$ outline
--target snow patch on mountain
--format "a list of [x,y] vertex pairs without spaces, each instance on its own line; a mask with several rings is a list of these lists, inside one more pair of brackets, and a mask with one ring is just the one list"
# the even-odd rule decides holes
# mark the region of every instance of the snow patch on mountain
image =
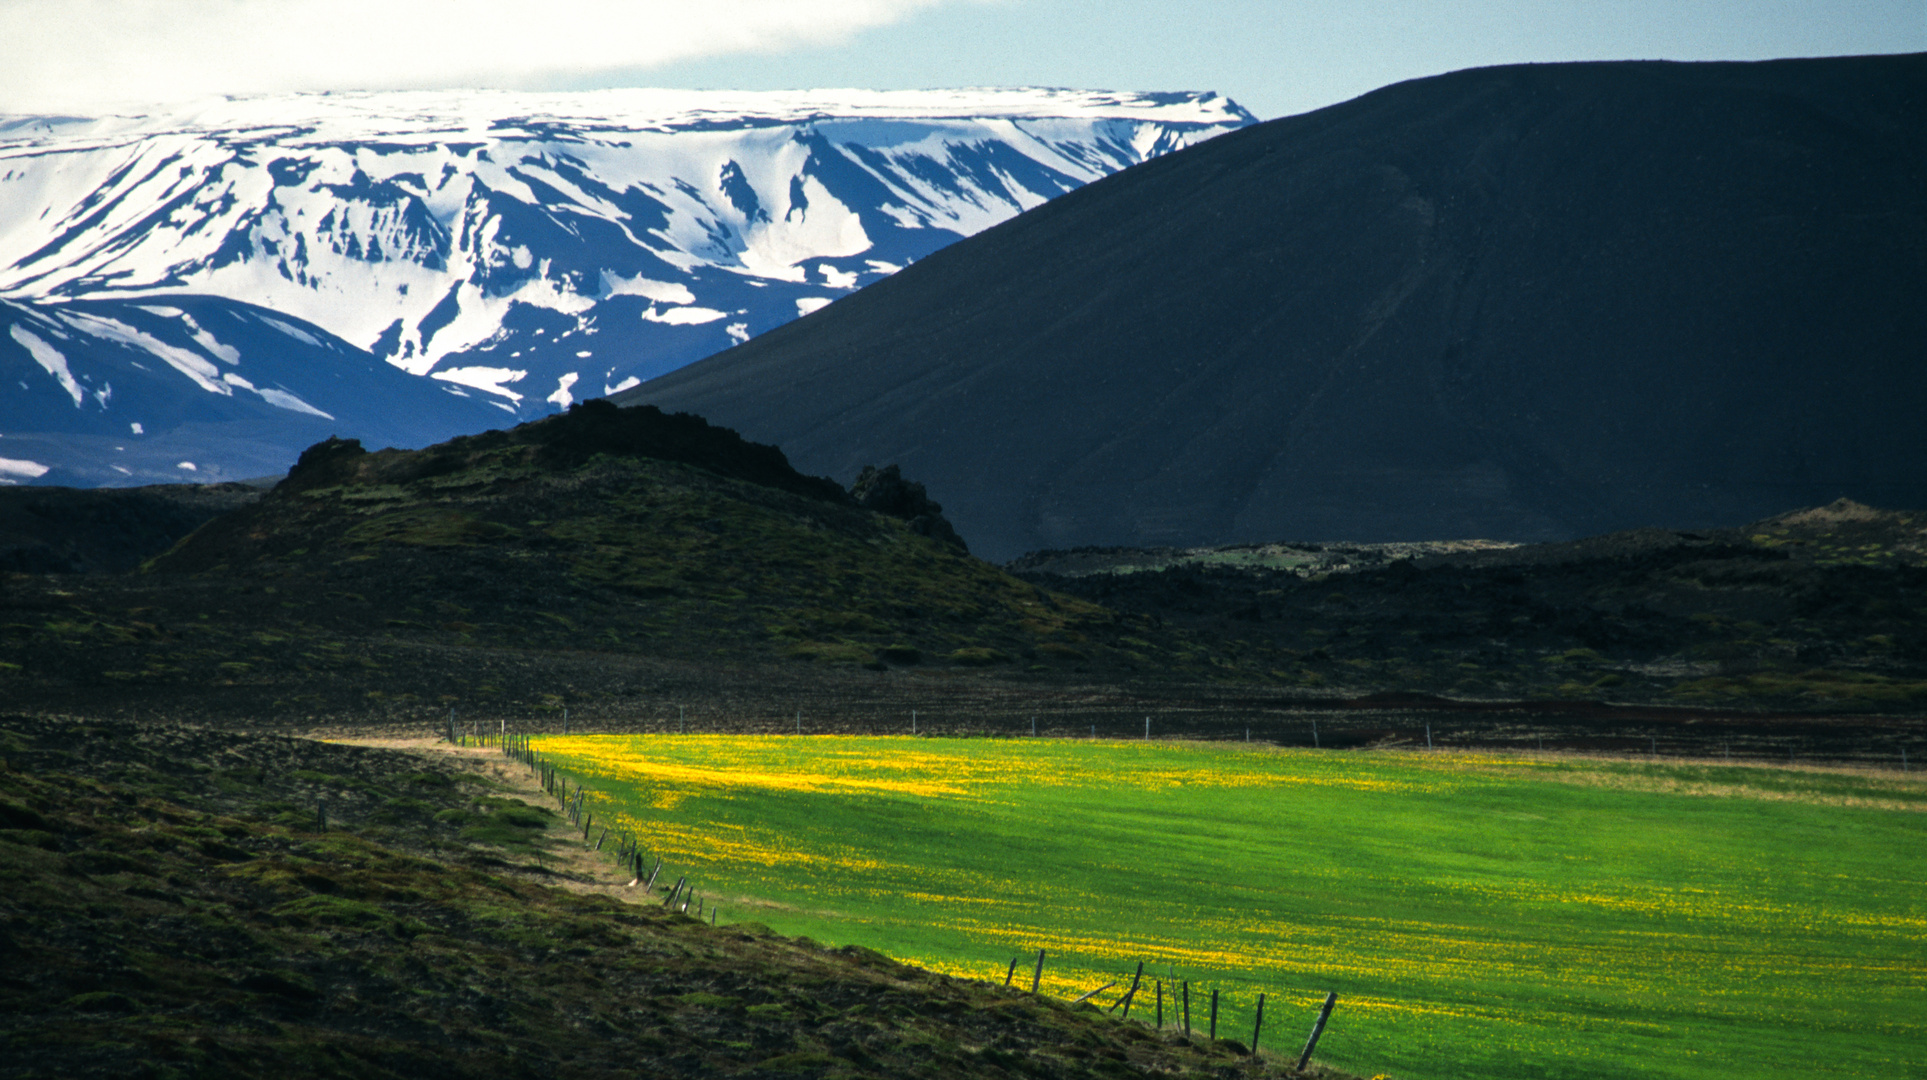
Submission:
[[33,461],[0,457],[0,484],[18,484],[21,478],[30,479],[37,479],[45,475],[50,471],[50,467]]
[[52,346],[31,331],[21,326],[16,325],[9,328],[10,336],[27,350],[30,356],[57,381],[62,389],[71,397],[76,408],[84,406],[85,394],[71,373],[65,356]]

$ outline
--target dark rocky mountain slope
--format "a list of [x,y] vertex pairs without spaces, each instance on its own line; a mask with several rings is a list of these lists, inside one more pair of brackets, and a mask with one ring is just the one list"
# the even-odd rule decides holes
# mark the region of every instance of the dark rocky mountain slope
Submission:
[[693,411],[784,448],[803,470],[850,480],[867,462],[894,461],[928,485],[976,551],[1000,560],[1043,546],[1219,544],[1268,540],[1561,539],[1641,526],[1730,526],[1844,496],[1879,505],[1927,505],[1927,304],[1927,55],[1740,63],[1599,63],[1483,68],[1396,85],[1337,106],[1244,129],[1105,179],[938,253],[818,313],[617,397]]

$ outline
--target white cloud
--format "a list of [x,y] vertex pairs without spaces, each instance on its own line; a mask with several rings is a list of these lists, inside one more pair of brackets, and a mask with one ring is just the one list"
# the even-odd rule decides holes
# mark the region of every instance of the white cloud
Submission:
[[643,69],[676,61],[743,53],[770,53],[843,42],[857,32],[895,22],[947,0],[552,0],[543,5],[490,0],[0,0],[0,42],[6,42],[0,73],[0,112],[171,101],[207,95],[290,91],[462,87],[529,88],[560,77],[621,69]]

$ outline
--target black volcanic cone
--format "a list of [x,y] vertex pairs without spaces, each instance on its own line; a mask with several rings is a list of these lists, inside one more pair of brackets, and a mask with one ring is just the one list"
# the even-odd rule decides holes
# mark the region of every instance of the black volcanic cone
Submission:
[[1743,63],[1594,63],[1479,69],[1397,85],[1338,106],[1245,129],[1103,180],[954,246],[819,313],[632,391],[623,400],[693,411],[784,448],[801,470],[848,479],[867,461],[894,461],[925,482],[980,553],[997,559],[1042,546],[1196,544],[1282,539],[1562,538],[1641,526],[1734,524],[1845,495],[1877,505],[1927,506],[1927,55]]

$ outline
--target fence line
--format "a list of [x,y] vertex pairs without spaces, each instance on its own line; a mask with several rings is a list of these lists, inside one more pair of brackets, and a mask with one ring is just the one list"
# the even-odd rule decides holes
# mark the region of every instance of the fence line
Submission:
[[[1313,718],[1307,723],[1273,718],[1270,724],[1250,724],[1233,718],[1158,727],[1140,713],[1137,723],[1104,725],[1080,719],[1069,732],[1060,724],[1039,724],[1041,714],[1018,711],[932,723],[930,710],[912,709],[907,730],[921,737],[1054,738],[1262,743],[1272,747],[1323,749],[1324,742],[1334,742],[1333,750],[1413,751],[1419,750],[1484,753],[1539,753],[1633,759],[1716,760],[1741,765],[1798,764],[1870,768],[1911,774],[1910,743],[1927,744],[1927,729],[1919,736],[1899,731],[1890,739],[1861,741],[1802,739],[1800,732],[1759,736],[1736,749],[1735,739],[1670,733],[1664,744],[1652,730],[1494,734],[1471,722],[1447,733],[1428,721],[1405,728],[1380,724],[1333,728]],[[437,736],[460,748],[500,748],[537,731],[510,732],[506,715],[461,718],[452,706]],[[811,724],[799,709],[786,711],[781,728],[792,734],[885,734],[906,729],[901,722],[878,722],[850,716]],[[666,720],[654,722],[619,716],[597,725],[610,734],[690,733],[686,707],[679,706],[672,730]],[[746,713],[706,725],[714,733],[751,734],[771,732],[771,726]],[[535,721],[539,728],[561,728],[564,734],[583,734],[585,719],[564,709]]]

